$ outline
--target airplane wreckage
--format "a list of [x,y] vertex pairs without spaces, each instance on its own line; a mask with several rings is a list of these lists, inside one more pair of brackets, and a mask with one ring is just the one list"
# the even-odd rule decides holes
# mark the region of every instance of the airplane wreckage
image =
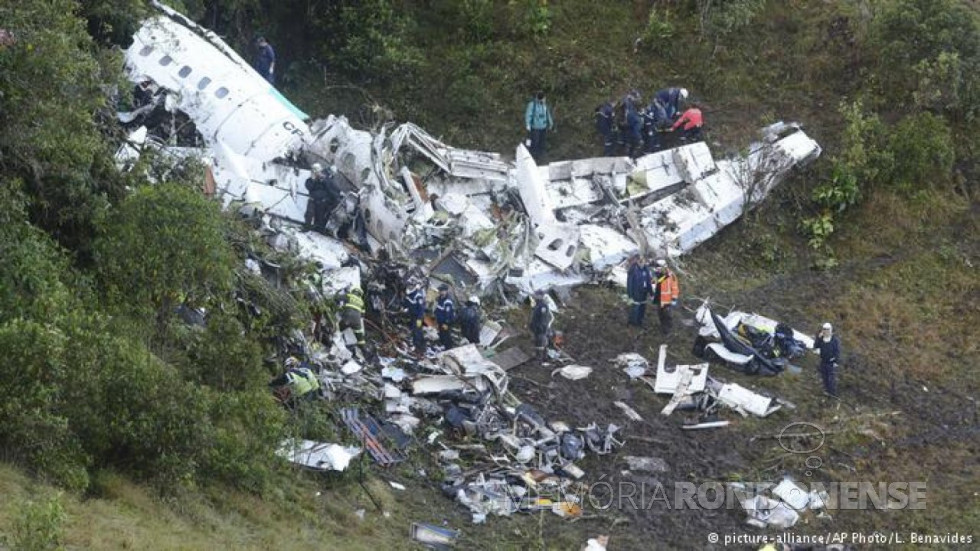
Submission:
[[[702,141],[638,157],[607,157],[560,161],[539,167],[522,144],[517,147],[514,162],[494,153],[449,147],[410,122],[372,132],[353,128],[342,115],[312,121],[251,68],[249,64],[217,36],[169,8],[154,3],[160,14],[146,21],[125,53],[128,77],[151,96],[146,104],[118,116],[133,132],[116,156],[121,166],[129,166],[149,147],[178,158],[197,157],[207,166],[207,186],[228,205],[247,206],[284,231],[291,231],[304,255],[323,263],[326,278],[343,277],[342,284],[360,284],[359,276],[339,269],[346,251],[338,239],[300,230],[308,200],[303,185],[314,161],[335,167],[335,179],[347,194],[337,215],[353,222],[353,240],[361,249],[412,262],[437,279],[447,280],[471,294],[528,294],[539,288],[580,284],[607,277],[625,282],[624,259],[640,251],[671,258],[690,251],[760,201],[795,168],[819,157],[822,148],[796,124],[777,123],[761,129],[761,139],[740,157],[716,160]],[[197,131],[184,148],[174,120],[179,116]],[[166,113],[163,132],[147,133],[151,111]]]

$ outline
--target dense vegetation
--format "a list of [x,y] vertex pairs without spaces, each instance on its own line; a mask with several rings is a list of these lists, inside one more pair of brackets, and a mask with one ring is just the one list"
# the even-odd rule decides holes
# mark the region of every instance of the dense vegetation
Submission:
[[[310,113],[344,112],[359,125],[411,119],[455,144],[507,151],[520,139],[522,104],[534,89],[547,90],[559,118],[553,156],[593,155],[592,110],[599,101],[635,87],[648,94],[665,85],[686,85],[705,107],[711,141],[733,147],[747,143],[751,129],[777,117],[804,121],[828,151],[788,202],[790,224],[780,237],[809,243],[821,268],[833,268],[839,255],[834,248],[854,237],[838,229],[854,222],[854,205],[898,201],[909,211],[941,213],[975,204],[980,100],[980,16],[974,6],[955,0],[900,0],[805,2],[770,0],[616,2],[521,0],[323,0],[183,0],[184,9],[246,52],[255,35],[264,33],[277,48],[284,90]],[[199,192],[200,171],[159,172],[149,156],[132,172],[119,173],[111,158],[119,139],[113,101],[127,91],[118,50],[150,8],[135,0],[0,0],[0,119],[0,416],[0,444],[4,457],[69,490],[84,492],[102,472],[119,472],[169,492],[217,483],[262,495],[277,476],[273,450],[287,433],[325,431],[314,416],[287,416],[267,393],[263,358],[274,351],[273,338],[303,324],[303,296],[285,296],[242,269],[242,258],[256,247],[244,227]],[[206,329],[190,329],[176,314],[181,303],[211,311]],[[235,300],[245,295],[267,315],[257,320]],[[168,174],[150,182],[148,174]]]

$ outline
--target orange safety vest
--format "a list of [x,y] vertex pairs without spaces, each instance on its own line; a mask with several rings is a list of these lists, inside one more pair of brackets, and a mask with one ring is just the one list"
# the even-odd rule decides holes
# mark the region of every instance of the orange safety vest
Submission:
[[660,305],[664,306],[669,304],[675,300],[679,299],[679,285],[676,276],[668,269],[665,274],[659,276],[655,276],[654,284],[659,287],[660,296],[659,301]]

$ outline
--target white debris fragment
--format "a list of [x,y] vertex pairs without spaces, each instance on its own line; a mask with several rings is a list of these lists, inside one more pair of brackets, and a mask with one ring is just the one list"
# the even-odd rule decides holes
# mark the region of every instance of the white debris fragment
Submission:
[[571,380],[579,380],[588,377],[592,371],[591,367],[576,365],[569,365],[552,371],[552,378],[557,374],[561,375],[565,378]]
[[324,443],[307,440],[291,440],[283,442],[276,454],[294,463],[318,470],[325,470],[343,471],[347,468],[351,460],[359,455],[361,451],[359,447],[346,447],[331,443]]
[[807,506],[810,499],[808,493],[802,489],[791,479],[787,477],[782,480],[776,487],[772,489],[772,493],[778,497],[798,511],[804,510]]
[[632,420],[637,421],[643,421],[643,418],[632,408],[628,405],[620,401],[616,401],[612,403],[622,410],[625,415]]
[[341,368],[341,372],[346,375],[351,375],[360,371],[363,369],[363,366],[357,362],[353,360],[348,360]]

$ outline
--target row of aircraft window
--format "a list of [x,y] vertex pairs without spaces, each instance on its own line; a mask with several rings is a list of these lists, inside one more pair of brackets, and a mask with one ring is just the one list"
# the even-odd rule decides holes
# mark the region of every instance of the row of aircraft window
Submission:
[[[197,90],[204,91],[212,83],[212,79],[206,76],[200,79],[197,84]],[[229,93],[228,88],[221,86],[214,91],[215,98],[224,99]],[[177,73],[180,78],[187,78],[193,71],[190,66],[185,65]],[[174,61],[170,56],[165,54],[160,58],[159,62],[161,66],[170,66]],[[153,46],[144,46],[138,54],[145,57],[150,55],[153,51]]]

